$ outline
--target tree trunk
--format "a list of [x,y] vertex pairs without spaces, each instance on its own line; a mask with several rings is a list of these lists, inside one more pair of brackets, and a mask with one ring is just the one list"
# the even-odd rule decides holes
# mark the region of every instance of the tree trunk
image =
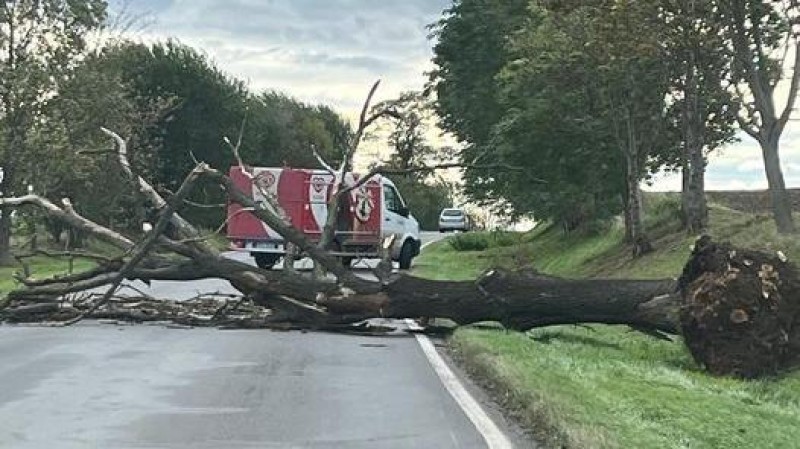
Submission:
[[786,191],[785,183],[781,167],[779,153],[779,136],[773,136],[762,142],[761,143],[762,150],[772,206],[774,218],[778,232],[784,234],[793,233],[795,229],[789,197]]
[[[601,322],[609,324],[625,324],[672,333],[676,332],[678,295],[674,296],[676,283],[671,280],[570,280],[535,274],[512,273],[494,270],[473,283],[454,287],[437,285],[440,281],[429,281],[409,277],[392,284],[389,294],[392,299],[389,303],[388,313],[397,316],[415,316],[425,311],[446,312],[456,323],[468,323],[489,320],[497,321],[512,329],[525,330],[537,327],[560,324],[575,324],[583,322]],[[431,286],[440,294],[432,301],[420,292],[431,291]],[[410,315],[409,312],[421,312]]]
[[626,182],[627,188],[625,213],[626,217],[626,236],[632,246],[632,253],[635,258],[654,250],[645,232],[642,216],[642,194],[639,182],[639,178],[636,158],[629,155],[627,163],[627,177]]
[[0,208],[0,266],[10,266],[14,264],[14,261],[11,249],[11,216],[12,208]]
[[684,169],[684,191],[682,195],[682,207],[684,214],[684,220],[687,231],[693,234],[700,234],[707,228],[708,222],[708,209],[705,194],[704,181],[706,161],[702,153],[702,146],[689,149],[687,156],[689,160]]
[[498,270],[493,270],[474,281],[440,281],[403,276],[389,283],[380,293],[349,298],[330,298],[319,302],[335,315],[354,316],[364,314],[389,318],[404,318],[422,316],[447,318],[461,325],[484,321],[498,321],[509,329],[524,330],[549,325],[597,322],[612,324],[624,324],[660,332],[675,333],[677,329],[677,316],[679,297],[675,292],[677,284],[672,280],[572,280],[531,273],[517,273]]
[[703,130],[705,115],[701,113],[696,82],[695,69],[696,56],[694,51],[690,53],[686,83],[686,96],[682,115],[683,121],[684,166],[683,181],[682,209],[684,213],[684,223],[688,232],[695,234],[700,234],[706,229],[708,222],[708,211],[705,196],[704,181],[706,162],[703,152],[704,147]]
[[626,236],[632,247],[632,257],[638,257],[653,250],[652,246],[645,232],[642,217],[642,197],[640,185],[641,162],[640,157],[640,145],[632,118],[628,115],[626,122],[627,139],[623,150],[626,164],[626,200],[625,205],[626,223]]

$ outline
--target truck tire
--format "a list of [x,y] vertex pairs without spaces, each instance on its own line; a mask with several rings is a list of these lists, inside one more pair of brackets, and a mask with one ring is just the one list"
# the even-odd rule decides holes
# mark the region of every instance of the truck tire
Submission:
[[411,264],[414,256],[414,249],[413,244],[410,240],[406,240],[403,245],[401,249],[398,261],[399,263],[399,268],[402,270],[407,270],[411,268]]
[[352,263],[355,258],[351,256],[344,256],[340,258],[342,265],[346,268],[350,268]]
[[281,256],[277,254],[265,253],[252,253],[255,260],[256,264],[259,268],[266,269],[268,270],[273,268]]

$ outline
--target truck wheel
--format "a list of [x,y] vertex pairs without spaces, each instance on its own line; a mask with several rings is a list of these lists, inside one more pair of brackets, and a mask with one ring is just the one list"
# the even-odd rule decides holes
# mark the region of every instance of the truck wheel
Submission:
[[346,268],[350,268],[352,263],[354,259],[354,257],[350,256],[345,256],[340,258],[342,265]]
[[267,253],[254,253],[253,256],[258,267],[264,269],[268,270],[273,268],[273,267],[281,257],[280,255]]
[[411,268],[411,263],[414,256],[414,252],[413,245],[410,240],[406,240],[403,245],[399,257],[399,268],[403,270],[407,270]]

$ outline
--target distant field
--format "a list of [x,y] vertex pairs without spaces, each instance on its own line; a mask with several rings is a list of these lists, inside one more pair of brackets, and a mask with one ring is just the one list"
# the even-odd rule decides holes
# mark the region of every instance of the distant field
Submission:
[[[771,204],[768,191],[709,191],[705,194],[711,202],[744,212],[756,214],[766,214],[770,212]],[[800,211],[800,189],[787,189],[794,211]]]

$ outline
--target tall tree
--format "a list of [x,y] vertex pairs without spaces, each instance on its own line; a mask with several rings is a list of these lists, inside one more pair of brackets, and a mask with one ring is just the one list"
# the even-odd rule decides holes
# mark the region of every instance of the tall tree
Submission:
[[407,172],[396,175],[392,178],[422,228],[428,230],[437,230],[438,220],[441,210],[453,204],[453,188],[444,181],[443,177],[432,172],[414,170],[421,167],[432,166],[440,162],[450,161],[451,149],[436,145],[431,141],[430,136],[436,132],[434,107],[428,91],[407,91],[395,98],[381,103],[375,108],[392,111],[385,120],[388,127],[386,138],[386,143],[391,153],[389,161],[382,165],[388,168]]
[[[780,233],[792,233],[795,229],[791,207],[781,167],[779,151],[781,136],[790,118],[800,86],[800,37],[798,33],[798,19],[800,7],[795,0],[779,1],[755,0],[721,0],[717,12],[717,18],[724,25],[731,53],[733,73],[738,102],[741,107],[737,119],[742,130],[757,141],[761,147],[776,226]],[[777,92],[781,80],[788,81],[788,97],[782,109],[778,103]],[[786,64],[786,56],[791,56],[790,68]]]
[[[473,170],[466,173],[467,190],[474,198],[488,200],[507,199],[518,213],[534,212],[538,217],[560,220],[568,230],[598,217],[624,210],[627,235],[637,255],[651,248],[643,227],[640,183],[647,174],[655,155],[671,151],[676,144],[665,124],[669,73],[665,67],[664,29],[657,1],[559,1],[518,3],[465,0],[458,3],[438,25],[434,78],[442,124],[467,144],[461,156],[467,160],[484,157],[526,167],[528,174],[502,175]],[[549,182],[534,186],[526,176],[532,174]]]
[[[588,55],[583,49],[583,40],[572,34],[572,23],[581,28],[574,19],[569,20],[560,13],[540,9],[532,12],[539,20],[529,20],[528,25],[515,36],[510,44],[510,61],[497,78],[499,99],[506,111],[501,121],[494,127],[492,141],[496,149],[491,156],[514,166],[525,167],[527,173],[509,173],[502,176],[488,176],[482,183],[468,187],[500,195],[517,211],[532,211],[539,220],[549,219],[561,224],[566,232],[588,227],[598,219],[608,218],[622,211],[621,197],[624,193],[624,162],[610,132],[611,128],[605,120],[606,109],[597,90],[591,88],[596,72],[588,62]],[[530,174],[545,180],[545,184],[532,184],[528,178]]]
[[[528,17],[529,0],[457,0],[440,21],[433,25],[433,35],[437,40],[433,60],[435,67],[431,74],[431,88],[436,97],[435,109],[440,118],[440,127],[455,136],[462,146],[460,157],[462,162],[469,163],[491,151],[492,129],[502,118],[504,110],[497,95],[497,85],[495,79],[509,60],[508,45],[511,38],[524,24]],[[464,178],[468,193],[475,199],[496,202],[498,197],[492,194],[484,184],[492,184],[493,177],[484,170],[468,169],[464,169]]]
[[[329,107],[308,105],[278,92],[251,93],[243,82],[228,75],[201,52],[174,41],[149,45],[127,42],[106,48],[95,63],[98,70],[121,81],[138,112],[150,111],[154,105],[166,101],[172,105],[134,134],[129,146],[135,164],[140,168],[155,170],[152,177],[158,187],[176,190],[183,174],[191,169],[194,157],[207,161],[215,167],[229,167],[234,158],[221,137],[238,135],[244,121],[241,155],[255,165],[288,165],[300,167],[316,166],[312,147],[331,160],[335,160],[345,146],[351,132],[349,125]],[[188,211],[187,216],[206,227],[216,227],[223,218],[224,210],[207,208]],[[219,203],[225,200],[218,188],[203,184],[192,195],[193,200],[205,203]]]
[[584,39],[584,46],[593,66],[597,68],[597,75],[593,84],[607,108],[607,119],[612,128],[617,147],[622,152],[626,174],[625,216],[626,236],[632,245],[634,256],[650,251],[651,246],[643,225],[642,196],[640,185],[648,167],[648,162],[654,154],[669,150],[674,143],[668,139],[669,134],[664,124],[666,120],[664,99],[668,91],[669,73],[663,62],[667,55],[663,44],[665,28],[658,18],[658,5],[656,1],[648,0],[641,1],[622,0],[611,2],[599,2],[595,5],[587,5],[575,11],[581,17],[589,17],[584,28],[588,33]]
[[[36,149],[29,143],[38,125],[42,122],[43,110],[48,101],[58,90],[59,84],[69,77],[70,70],[86,49],[88,35],[101,27],[106,17],[106,2],[102,0],[8,0],[0,2],[0,131],[0,163],[3,173],[0,189],[3,195],[19,194],[22,178],[20,171],[25,161],[36,157],[32,154]],[[4,209],[0,215],[0,263],[10,263],[11,215]]]
[[730,91],[727,87],[730,82],[730,59],[724,50],[725,38],[721,24],[714,16],[717,0],[662,0],[661,17],[664,23],[666,49],[672,69],[670,107],[677,131],[681,136],[680,151],[677,158],[677,165],[681,168],[683,177],[682,204],[684,223],[690,233],[701,233],[708,226],[708,209],[705,197],[706,154],[734,140],[734,127],[736,120],[736,108]]

